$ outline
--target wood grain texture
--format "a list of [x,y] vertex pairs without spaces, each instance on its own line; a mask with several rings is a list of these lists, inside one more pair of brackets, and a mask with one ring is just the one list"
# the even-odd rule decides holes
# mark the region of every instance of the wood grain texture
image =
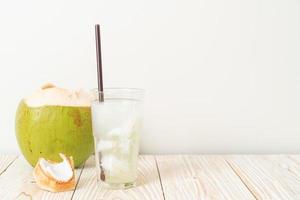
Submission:
[[225,158],[240,177],[250,190],[257,199],[262,200],[296,200],[300,199],[300,163],[299,156],[274,155],[238,155],[234,156],[229,156]]
[[218,156],[214,155],[192,156],[187,155],[149,156],[140,156],[138,186],[134,188],[126,190],[109,190],[102,188],[96,180],[96,170],[94,166],[94,157],[90,157],[86,163],[85,168],[76,170],[76,178],[81,174],[76,191],[71,191],[59,193],[52,193],[39,189],[35,183],[32,175],[33,169],[22,157],[4,155],[0,157],[0,199],[81,199],[119,199],[123,200],[130,199],[159,199],[174,200],[172,199],[205,200],[215,199],[216,200],[228,199],[248,200],[246,199],[273,200],[300,200],[300,155],[242,155]]
[[125,200],[129,199],[144,200],[151,200],[149,199],[158,200],[163,199],[163,196],[160,184],[159,177],[157,170],[154,156],[147,155],[145,156],[140,156],[139,161],[137,187],[125,190],[107,190],[100,186],[96,179],[95,161],[93,156],[87,161],[83,171],[77,188],[74,194],[73,199],[103,199],[108,200],[112,199]]
[[17,157],[16,155],[0,155],[0,175],[10,166]]
[[220,156],[209,156],[183,155],[179,156],[174,155],[170,156],[157,156],[157,162],[161,179],[163,189],[166,200],[172,200],[176,199],[181,200],[203,200],[219,200],[223,199],[238,200],[251,200],[255,199],[224,159]]
[[[71,199],[73,191],[64,192],[60,193],[53,193],[45,191],[39,189],[35,182],[32,174],[34,169],[27,163],[22,156],[18,157],[0,177],[0,195],[1,199],[51,199],[51,200],[55,199],[59,200],[64,199]],[[77,169],[75,173],[77,178],[80,173],[82,169]]]

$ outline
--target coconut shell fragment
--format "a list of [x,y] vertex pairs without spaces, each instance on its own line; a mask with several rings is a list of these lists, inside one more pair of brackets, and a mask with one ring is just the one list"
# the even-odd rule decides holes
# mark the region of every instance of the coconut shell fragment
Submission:
[[43,159],[45,158],[40,158],[36,165],[34,169],[33,175],[37,184],[41,189],[46,190],[52,192],[61,192],[65,191],[72,190],[75,188],[76,181],[75,180],[74,166],[73,159],[72,157],[68,157],[63,154],[60,154],[60,156],[63,160],[63,161],[59,163],[47,160]]

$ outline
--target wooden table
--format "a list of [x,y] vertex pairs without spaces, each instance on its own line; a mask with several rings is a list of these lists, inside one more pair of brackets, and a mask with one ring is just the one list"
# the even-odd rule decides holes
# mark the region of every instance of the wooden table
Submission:
[[96,172],[94,166],[94,157],[89,158],[83,167],[76,170],[77,184],[76,189],[73,191],[58,193],[52,193],[41,190],[36,185],[32,175],[32,167],[26,162],[22,156],[1,155],[0,158],[0,199],[78,199],[82,200],[93,199],[132,199],[143,200],[152,199],[157,200],[164,199],[168,200],[179,199],[197,200],[202,199],[206,200],[213,199],[217,200],[224,199],[232,200],[271,199],[294,200],[300,200],[300,155],[168,155],[164,156],[144,155],[140,156],[138,186],[134,188],[126,190],[107,190],[100,187],[96,180]]

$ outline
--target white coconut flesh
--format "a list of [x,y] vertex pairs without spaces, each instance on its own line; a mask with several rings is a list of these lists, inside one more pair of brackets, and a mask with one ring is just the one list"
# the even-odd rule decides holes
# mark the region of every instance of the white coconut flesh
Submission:
[[27,106],[32,107],[53,106],[62,106],[83,107],[90,107],[92,98],[91,99],[91,95],[83,90],[70,90],[57,87],[51,84],[48,84],[43,86],[43,87],[24,99]]
[[39,163],[40,166],[43,171],[48,174],[54,179],[63,182],[68,182],[73,176],[73,170],[71,165],[69,161],[65,158],[64,158],[62,162],[58,163],[50,163],[46,160],[43,158],[42,158]]

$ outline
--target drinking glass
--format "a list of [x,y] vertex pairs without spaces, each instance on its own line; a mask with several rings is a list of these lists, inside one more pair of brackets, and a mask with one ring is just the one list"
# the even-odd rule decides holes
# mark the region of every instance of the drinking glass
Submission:
[[94,99],[91,106],[92,116],[92,124],[95,147],[95,157],[98,174],[98,180],[107,188],[116,189],[133,187],[136,183],[137,175],[137,168],[139,149],[139,141],[142,122],[142,103],[144,92],[142,89],[126,88],[106,88],[103,92],[96,90],[93,91]]

